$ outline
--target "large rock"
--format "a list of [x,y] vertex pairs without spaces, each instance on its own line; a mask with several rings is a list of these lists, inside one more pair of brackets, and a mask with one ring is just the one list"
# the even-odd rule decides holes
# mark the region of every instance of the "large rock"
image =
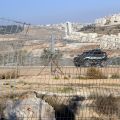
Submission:
[[10,120],[55,120],[55,112],[52,106],[51,106],[43,100],[39,98],[38,99],[34,93],[30,93],[32,94],[26,94],[20,97],[20,98],[15,101],[10,100],[6,102],[6,107],[3,113],[4,113],[4,118]]

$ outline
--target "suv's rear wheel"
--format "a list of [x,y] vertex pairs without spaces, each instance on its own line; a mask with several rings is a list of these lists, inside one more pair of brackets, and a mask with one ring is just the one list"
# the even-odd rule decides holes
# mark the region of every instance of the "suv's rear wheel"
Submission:
[[74,65],[77,67],[80,67],[79,58],[77,57],[75,57],[73,63],[74,61]]
[[80,64],[76,63],[73,64],[77,67],[80,67]]
[[91,66],[91,62],[89,60],[85,60],[84,65],[86,67],[90,67]]

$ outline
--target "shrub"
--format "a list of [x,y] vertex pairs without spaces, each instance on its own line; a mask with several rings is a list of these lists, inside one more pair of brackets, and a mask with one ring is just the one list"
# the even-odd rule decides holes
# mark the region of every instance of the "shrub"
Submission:
[[88,79],[84,76],[76,76],[75,79]]
[[[3,112],[5,108],[5,102],[6,100],[5,99],[3,100],[2,101],[0,100],[0,120],[2,120],[2,119],[4,120],[3,118],[4,116],[3,114],[4,114]],[[0,98],[1,99],[1,98]]]
[[55,76],[54,79],[57,80],[61,78],[59,76]]
[[19,77],[17,72],[15,71],[9,71],[5,73],[0,73],[0,79],[14,79]]
[[87,71],[87,78],[90,79],[105,79],[108,78],[104,75],[103,74],[101,71],[94,68],[89,68]]
[[2,85],[10,85],[10,83],[5,83]]
[[67,79],[65,80],[70,79],[66,76],[64,76],[64,79]]
[[73,88],[71,87],[63,87],[65,88],[60,88],[59,91],[63,93],[67,93],[73,91]]
[[100,114],[107,115],[111,115],[115,114],[119,112],[119,107],[118,102],[119,104],[119,99],[116,98],[111,95],[109,96],[103,96],[105,97],[101,96],[97,98],[95,103],[97,112]]
[[63,56],[61,51],[59,50],[55,50],[54,53],[52,52],[50,48],[48,49],[44,49],[41,55],[41,57],[43,65],[46,65],[44,66],[48,65],[48,64],[52,59],[54,62],[54,64],[58,64],[60,59],[63,57],[61,56]]
[[110,77],[113,79],[119,79],[120,77],[120,75],[116,73],[117,74],[114,74]]

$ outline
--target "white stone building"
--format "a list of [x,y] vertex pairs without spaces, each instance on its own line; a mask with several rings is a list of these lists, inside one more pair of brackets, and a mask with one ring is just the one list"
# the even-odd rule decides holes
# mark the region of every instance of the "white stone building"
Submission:
[[114,15],[106,17],[100,18],[95,20],[95,24],[98,26],[100,26],[109,25],[120,24],[120,14],[114,14]]
[[96,25],[101,26],[105,25],[107,21],[106,18],[99,18],[101,19],[96,19],[95,22]]
[[72,24],[70,22],[66,22],[65,27],[65,35],[67,36],[71,35],[72,31]]

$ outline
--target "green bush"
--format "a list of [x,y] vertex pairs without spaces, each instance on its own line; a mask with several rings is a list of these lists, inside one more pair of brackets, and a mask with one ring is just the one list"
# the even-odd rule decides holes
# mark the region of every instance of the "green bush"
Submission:
[[107,78],[101,71],[96,69],[97,68],[88,68],[87,73],[87,78],[90,79],[106,79]]

